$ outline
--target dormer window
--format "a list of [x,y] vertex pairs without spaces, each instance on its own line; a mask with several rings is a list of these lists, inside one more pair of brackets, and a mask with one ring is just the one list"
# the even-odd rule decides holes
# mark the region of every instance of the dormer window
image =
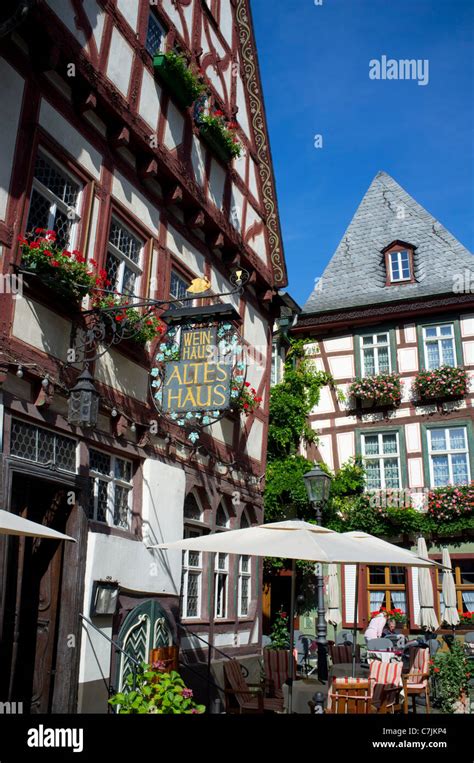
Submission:
[[400,241],[396,241],[381,251],[385,255],[386,273],[386,286],[408,283],[414,283],[414,270],[413,266],[414,258],[414,251],[415,247]]

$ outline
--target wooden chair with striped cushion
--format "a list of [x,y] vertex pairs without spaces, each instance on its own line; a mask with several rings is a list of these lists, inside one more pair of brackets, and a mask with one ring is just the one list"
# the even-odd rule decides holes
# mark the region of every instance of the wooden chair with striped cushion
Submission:
[[[287,681],[289,673],[289,650],[275,650],[266,648],[263,650],[264,660],[265,680],[271,696],[283,699],[283,691],[282,686]],[[296,680],[296,675],[297,661],[293,653],[294,668],[293,666],[294,677]]]
[[400,695],[402,687],[402,673],[403,665],[402,661],[384,662],[373,660],[370,666],[369,680],[371,685],[371,701],[374,711],[382,714],[393,713],[400,710]]
[[333,714],[369,714],[371,711],[371,686],[369,680],[364,678],[358,678],[344,677],[333,679],[328,696],[328,703],[326,713]]
[[413,712],[416,713],[416,697],[424,694],[426,701],[426,713],[430,714],[429,687],[429,649],[425,648],[418,648],[415,654],[410,668],[408,673],[402,676],[404,697],[404,713],[408,714],[408,698],[412,696],[412,702]]
[[223,664],[224,676],[224,685],[226,713],[233,714],[252,714],[268,712],[276,712],[283,711],[283,701],[278,698],[265,698],[262,684],[248,684],[243,677],[240,664],[233,658]]
[[[352,663],[352,644],[346,643],[348,644],[338,644],[340,645],[329,644],[329,652],[333,666],[334,664]],[[356,644],[356,662],[360,662],[360,645]]]

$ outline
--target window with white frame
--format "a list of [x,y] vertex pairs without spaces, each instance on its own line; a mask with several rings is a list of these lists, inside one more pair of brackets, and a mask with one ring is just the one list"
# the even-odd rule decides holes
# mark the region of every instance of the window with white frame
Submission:
[[[201,618],[201,603],[202,581],[203,568],[202,561],[202,552],[191,550],[183,551],[182,560],[181,608],[181,614],[183,618]],[[184,526],[184,538],[194,538],[202,535],[202,530],[198,528]]]
[[390,350],[390,335],[388,331],[382,333],[372,334],[361,337],[361,350],[362,372],[362,376],[370,376],[385,373],[390,373],[391,369]]
[[390,280],[393,282],[397,282],[410,280],[411,276],[410,269],[410,258],[407,250],[389,252],[390,274]]
[[[176,271],[172,269],[171,273],[170,284],[170,298],[174,300],[186,300],[190,295],[186,292],[190,283]],[[170,305],[170,308],[188,307],[192,305],[192,302],[176,302]]]
[[148,53],[153,56],[164,49],[164,44],[167,32],[156,16],[156,15],[151,8],[150,10],[148,22],[146,42],[145,46]]
[[90,518],[118,527],[129,529],[132,504],[132,461],[94,449],[90,449],[89,471],[90,481]]
[[456,366],[455,338],[454,333],[454,325],[451,323],[434,326],[424,327],[423,328],[425,363],[427,369],[434,369],[444,365]]
[[251,557],[247,555],[241,555],[239,561],[239,571],[238,592],[239,612],[239,616],[245,617],[248,616],[249,610],[249,606],[251,595]]
[[72,248],[75,242],[77,226],[79,219],[79,207],[82,188],[82,183],[43,151],[39,151],[36,160],[26,229],[28,233],[34,232],[36,228],[55,230],[58,246]]
[[228,605],[229,564],[229,555],[224,553],[216,553],[215,558],[215,619],[223,619],[227,617]]
[[361,435],[362,452],[366,471],[366,485],[368,490],[401,488],[400,465],[399,440],[397,431],[388,433],[373,433]]
[[143,251],[145,242],[134,234],[121,222],[117,218],[112,217],[110,228],[106,261],[107,278],[111,283],[110,289],[130,295],[136,294],[139,286],[139,281],[142,271],[142,263]]
[[470,480],[469,449],[468,450],[467,432],[465,427],[450,427],[428,429],[428,440],[430,467],[430,477],[432,487],[441,487],[449,485],[457,485],[468,484]]

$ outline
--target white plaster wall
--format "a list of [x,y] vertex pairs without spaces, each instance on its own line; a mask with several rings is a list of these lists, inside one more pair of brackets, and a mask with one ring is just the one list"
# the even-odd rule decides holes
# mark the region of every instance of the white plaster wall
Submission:
[[230,0],[221,0],[220,7],[220,30],[226,41],[231,48],[232,46],[233,20],[233,15]]
[[474,336],[474,315],[470,314],[467,314],[461,317],[460,323],[461,329],[461,336],[466,337]]
[[318,442],[317,447],[323,461],[332,469],[334,469],[334,462],[332,444],[332,440],[331,435],[321,435]]
[[248,184],[251,192],[257,201],[261,200],[260,199],[259,189],[257,179],[257,171],[255,162],[249,155],[249,179]]
[[420,452],[421,450],[421,436],[420,427],[419,423],[405,424],[405,437],[406,447],[407,453]]
[[263,423],[258,419],[254,419],[248,438],[245,450],[248,455],[256,460],[261,461],[262,459],[263,431]]
[[[185,29],[182,22],[181,17],[179,13],[176,5],[175,0],[161,0],[160,4],[183,36]],[[180,6],[180,11],[181,9],[185,10],[186,6]],[[189,4],[192,12],[192,10],[194,3]],[[189,8],[188,11],[189,14]]]
[[397,350],[398,358],[398,367],[400,372],[410,372],[418,370],[418,352],[416,347],[411,348],[405,348]]
[[250,631],[242,631],[238,632],[238,642],[239,646],[242,645],[248,645],[250,642]]
[[236,97],[238,109],[238,122],[242,129],[249,138],[250,136],[250,127],[246,101],[244,87],[243,83],[239,74],[237,78],[237,88]]
[[234,428],[234,423],[226,418],[223,418],[217,422],[206,429],[212,436],[218,440],[227,444],[228,445],[232,445]]
[[246,240],[248,244],[265,264],[267,264],[267,251],[265,237],[264,228],[259,232],[249,236],[248,231],[256,224],[263,224],[263,220],[250,204],[247,204],[246,227]]
[[0,111],[0,132],[2,143],[2,149],[0,153],[0,219],[4,220],[6,215],[10,183],[16,141],[24,87],[24,79],[2,58],[0,62],[0,80],[2,87],[2,107]]
[[127,21],[134,31],[138,30],[137,29],[137,25],[139,5],[139,0],[117,0],[117,5],[118,9],[124,16]]
[[415,324],[405,324],[404,329],[405,341],[408,343],[416,343],[417,339],[416,327]]
[[140,222],[150,230],[153,234],[157,235],[160,217],[159,210],[152,204],[120,173],[116,171],[113,178],[112,187],[112,195],[116,198],[131,212],[138,218]]
[[470,341],[466,341],[468,342],[463,342],[463,349],[464,365],[474,365],[474,342]]
[[409,486],[413,488],[423,487],[423,463],[421,458],[408,458],[407,461],[408,466]]
[[98,217],[99,215],[100,203],[97,197],[95,197],[93,202],[91,218],[90,225],[90,233],[88,245],[87,254],[88,259],[93,258],[95,244],[97,233]]
[[322,414],[331,413],[335,410],[331,395],[330,389],[326,386],[321,388],[320,393],[320,399],[318,405],[313,407],[310,414]]
[[160,86],[146,68],[143,68],[143,75],[138,111],[140,115],[148,124],[154,134],[156,131],[161,108],[160,104],[162,91]]
[[111,41],[106,72],[108,77],[116,86],[125,97],[128,92],[133,59],[133,50],[115,26],[112,32]]
[[181,113],[171,101],[169,101],[167,113],[167,117],[164,136],[164,145],[170,150],[172,150],[182,143],[184,126],[184,119]]
[[[211,287],[214,292],[219,293],[226,293],[232,291],[233,288],[229,281],[223,277],[219,271],[213,269],[211,272]],[[225,301],[231,303],[238,312],[239,310],[240,299],[239,295],[233,294],[225,297]]]
[[47,0],[48,4],[69,30],[76,38],[82,46],[86,46],[86,39],[82,30],[78,29],[75,23],[75,12],[70,1],[71,0]]
[[329,353],[341,351],[352,350],[353,348],[353,337],[350,335],[326,340],[323,343],[324,348],[328,354]]
[[130,397],[145,402],[147,401],[149,384],[149,380],[147,371],[136,363],[130,360],[116,351],[110,350],[97,361],[96,368],[96,379]]
[[211,162],[211,166],[209,182],[209,196],[218,209],[222,209],[224,189],[226,178],[226,172],[218,162],[213,159]]
[[348,432],[346,433],[338,433],[336,438],[340,465],[346,462],[351,458],[355,456],[355,436],[354,432]]
[[245,311],[244,324],[244,337],[252,346],[257,348],[265,358],[267,353],[269,341],[268,334],[268,323],[256,310],[250,303],[247,303]]
[[70,122],[63,118],[58,111],[51,106],[47,101],[42,100],[39,119],[40,124],[66,151],[97,180],[100,178],[100,174],[102,159],[101,154],[72,126]]
[[354,359],[353,355],[335,356],[328,357],[328,363],[330,372],[335,379],[345,379],[355,377]]
[[64,360],[70,345],[69,341],[71,328],[71,322],[64,319],[54,312],[27,297],[15,300],[15,308],[12,334],[24,342],[43,351],[49,355]]
[[313,343],[309,343],[304,346],[304,351],[305,355],[311,356],[312,355],[318,355],[320,352],[320,350],[318,342],[311,342]]
[[202,276],[204,272],[205,257],[174,228],[169,224],[167,235],[167,246],[174,255],[180,260],[194,273],[198,276]]
[[[105,20],[105,13],[99,6],[96,0],[84,0],[83,3],[84,8],[92,28],[94,40],[98,50],[100,52],[103,29]],[[134,0],[131,0],[132,4]]]
[[191,151],[191,159],[196,181],[201,186],[203,186],[205,179],[205,156],[206,152],[204,146],[196,136],[193,136]]
[[415,377],[403,377],[402,382],[402,402],[407,402],[411,400],[412,394],[412,385]]
[[242,231],[242,222],[244,199],[243,195],[240,190],[236,185],[233,185],[231,193],[230,214],[230,222],[240,234]]

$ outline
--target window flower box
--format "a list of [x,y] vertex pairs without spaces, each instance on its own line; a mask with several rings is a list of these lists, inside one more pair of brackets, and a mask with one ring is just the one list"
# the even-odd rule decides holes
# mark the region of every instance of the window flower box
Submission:
[[393,620],[401,626],[406,624],[407,618],[406,614],[399,608],[395,608],[388,610],[382,606],[381,610],[376,610],[370,614],[371,618],[375,617],[380,611],[384,611],[387,616],[387,620]]
[[468,393],[469,381],[467,371],[461,367],[454,367],[445,365],[435,369],[419,371],[413,383],[412,389],[416,399],[425,401],[464,397]]
[[231,159],[239,157],[242,151],[242,146],[235,133],[236,124],[232,122],[227,124],[222,111],[216,111],[212,114],[208,115],[200,115],[198,121],[201,137],[215,155],[225,163],[231,162]]
[[469,485],[451,485],[433,490],[428,492],[427,511],[428,515],[439,520],[457,520],[461,518],[466,520],[472,515],[474,507],[474,482]]
[[[108,309],[108,313],[110,321],[110,327],[112,331],[120,331],[122,338],[130,340],[139,345],[144,345],[148,342],[152,342],[166,333],[166,325],[158,318],[154,312],[144,315],[125,298],[113,295],[101,296],[94,298],[93,303],[94,307],[104,310]],[[125,309],[110,310],[116,306]]]
[[462,612],[458,610],[458,612],[460,619],[459,628],[465,628],[472,629],[474,626],[474,611],[468,612]]
[[189,108],[199,96],[203,93],[205,86],[197,75],[193,72],[184,56],[173,51],[165,53],[160,53],[154,56],[153,61],[154,70],[162,81],[167,87],[174,99],[183,108]]
[[61,296],[75,303],[79,303],[83,297],[91,293],[97,288],[104,288],[107,284],[107,274],[105,270],[96,271],[97,264],[93,260],[87,261],[80,251],[75,250],[71,252],[60,247],[56,243],[56,235],[54,231],[37,228],[35,232],[37,237],[26,238],[19,236],[22,255],[20,267],[21,272],[31,274],[38,277],[45,285]]
[[249,382],[245,382],[242,386],[239,379],[234,377],[231,389],[232,408],[240,411],[246,415],[248,415],[258,408],[262,400],[262,398],[258,396],[255,389],[251,386]]
[[375,405],[399,405],[401,400],[402,392],[402,384],[398,374],[393,373],[391,374],[382,374],[355,379],[349,389],[349,394],[361,401],[367,402],[371,402]]

